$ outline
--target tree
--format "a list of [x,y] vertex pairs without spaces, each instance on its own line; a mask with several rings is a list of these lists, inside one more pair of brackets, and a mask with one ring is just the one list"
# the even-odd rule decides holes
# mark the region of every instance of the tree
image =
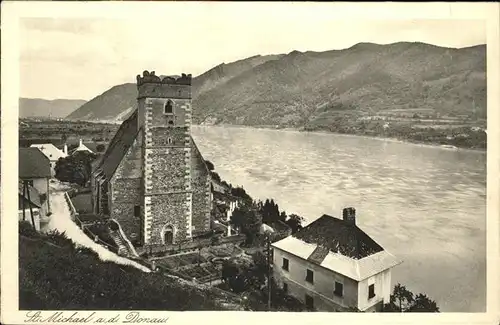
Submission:
[[287,215],[285,211],[282,211],[279,216],[279,221],[285,222],[287,218]]
[[96,147],[97,152],[103,152],[105,148],[104,144],[98,144]]
[[291,229],[293,234],[295,233],[304,227],[302,227],[302,223],[304,220],[302,217],[295,214],[291,214],[285,222]]
[[430,299],[427,295],[423,294],[419,294],[415,297],[414,304],[410,307],[409,311],[412,312],[439,312],[439,308],[436,303],[436,302]]
[[75,183],[82,186],[86,185],[90,178],[91,172],[91,165],[92,161],[96,158],[96,155],[88,152],[81,151],[69,156],[64,158],[60,158],[56,163],[55,170],[55,177],[61,181]]
[[253,200],[246,192],[243,187],[234,187],[236,188],[231,188],[231,195],[238,197],[246,201],[248,201],[252,202]]
[[417,295],[415,295],[404,286],[399,283],[395,285],[393,292],[390,297],[390,302],[384,305],[384,312],[439,312],[439,309],[435,301],[432,300],[424,294],[421,293]]
[[212,179],[218,182],[222,181],[221,180],[220,176],[217,172],[213,171],[211,173]]
[[207,160],[205,160],[205,163],[207,167],[209,170],[210,171],[214,171],[215,167],[213,163],[211,161]]
[[247,244],[252,243],[259,231],[262,223],[262,219],[254,208],[250,206],[243,204],[242,206],[238,207],[234,210],[229,222],[237,228],[240,229],[242,233],[246,235],[246,240]]

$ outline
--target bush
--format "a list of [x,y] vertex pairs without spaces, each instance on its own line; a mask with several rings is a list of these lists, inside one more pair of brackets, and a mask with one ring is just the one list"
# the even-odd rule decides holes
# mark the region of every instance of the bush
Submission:
[[62,232],[62,233],[57,230],[52,230],[46,234],[46,238],[51,242],[59,246],[68,247],[74,248],[74,244],[73,241],[66,236],[65,232]]
[[100,261],[95,254],[84,248],[71,249],[67,247],[58,248],[38,242],[30,242],[20,237],[19,262],[19,308],[24,310],[28,309],[49,310],[127,310],[131,309],[142,310],[220,310],[225,308],[211,299],[206,299],[207,291],[218,297],[222,296],[217,292],[183,285],[175,279],[158,274],[144,273],[132,267]]
[[31,238],[36,238],[40,237],[40,235],[32,225],[29,221],[20,221],[19,224],[19,234]]

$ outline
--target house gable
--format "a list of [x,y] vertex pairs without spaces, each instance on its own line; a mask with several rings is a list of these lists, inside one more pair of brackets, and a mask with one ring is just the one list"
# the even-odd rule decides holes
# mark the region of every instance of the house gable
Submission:
[[50,161],[39,149],[34,147],[28,148],[19,148],[19,177],[22,179],[26,179],[47,178],[51,177]]

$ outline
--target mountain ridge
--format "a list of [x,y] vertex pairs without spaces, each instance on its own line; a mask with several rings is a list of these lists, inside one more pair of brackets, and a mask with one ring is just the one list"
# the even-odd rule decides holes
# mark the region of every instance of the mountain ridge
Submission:
[[64,118],[86,103],[88,101],[81,99],[53,99],[31,98],[19,97],[19,118],[34,117],[43,117]]
[[[294,50],[286,54],[256,55],[229,63],[222,63],[193,78],[193,119],[194,123],[218,124],[255,125],[270,124],[285,127],[330,127],[335,119],[352,114],[371,114],[390,109],[427,109],[436,114],[468,114],[473,111],[482,118],[486,115],[486,45],[477,45],[461,48],[450,48],[419,42],[398,42],[390,44],[358,43],[346,49],[319,52]],[[123,111],[131,109],[135,104],[137,91],[134,84],[129,83],[115,86],[91,100],[69,115],[69,119],[112,119],[117,116],[125,118]]]

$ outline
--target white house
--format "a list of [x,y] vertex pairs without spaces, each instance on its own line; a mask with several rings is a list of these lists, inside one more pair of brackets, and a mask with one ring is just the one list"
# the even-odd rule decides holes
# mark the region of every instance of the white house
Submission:
[[59,149],[49,142],[48,144],[32,144],[31,147],[37,148],[49,159],[52,176],[56,175],[55,174],[55,167],[56,163],[60,158],[64,158],[68,156],[67,153],[67,149],[65,153],[64,151]]
[[71,153],[72,155],[76,153],[77,152],[81,151],[85,151],[90,153],[94,153],[95,152],[88,148],[88,146],[83,143],[82,138],[81,140],[80,138],[78,147],[74,149]]
[[356,308],[362,311],[380,311],[384,303],[389,303],[391,291],[391,269],[402,262],[385,250],[357,226],[354,208],[345,208],[343,212],[343,220],[328,215],[324,215],[296,233],[272,244],[273,250],[273,275],[277,283],[290,295],[304,302],[309,308],[321,311],[341,311],[351,308]]

